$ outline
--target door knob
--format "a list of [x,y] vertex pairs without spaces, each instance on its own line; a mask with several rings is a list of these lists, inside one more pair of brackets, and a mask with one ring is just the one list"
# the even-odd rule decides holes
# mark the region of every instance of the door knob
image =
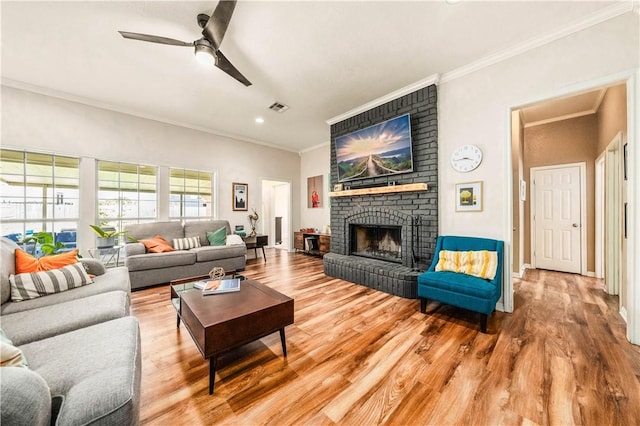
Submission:
[[580,225],[576,223],[575,223],[571,225],[575,228],[581,227],[580,226]]

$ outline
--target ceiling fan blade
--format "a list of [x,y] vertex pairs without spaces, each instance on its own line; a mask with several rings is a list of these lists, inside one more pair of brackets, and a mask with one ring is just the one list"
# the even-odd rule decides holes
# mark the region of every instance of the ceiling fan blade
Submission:
[[217,67],[232,77],[246,86],[252,85],[252,83],[238,71],[222,53],[219,49],[216,53],[217,58],[216,63],[216,67]]
[[191,41],[190,43],[174,39],[159,36],[128,32],[122,31],[117,31],[125,38],[148,42],[152,42],[161,44],[181,46],[192,46],[195,44]]
[[210,17],[203,30],[202,34],[212,43],[216,50],[220,47],[236,5],[236,0],[220,0],[213,13]]

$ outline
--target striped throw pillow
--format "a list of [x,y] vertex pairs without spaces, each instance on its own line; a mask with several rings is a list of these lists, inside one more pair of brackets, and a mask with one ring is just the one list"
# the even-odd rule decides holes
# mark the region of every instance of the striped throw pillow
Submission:
[[496,274],[498,261],[497,252],[485,250],[477,251],[457,251],[441,250],[439,253],[439,260],[435,269],[437,271],[448,271],[470,275],[489,280],[493,280]]
[[87,273],[81,263],[76,263],[58,269],[13,275],[10,275],[11,295],[11,299],[16,302],[33,299],[38,297],[63,291],[93,283],[93,281]]
[[173,245],[174,249],[179,250],[187,250],[192,248],[201,247],[200,241],[199,237],[186,237],[188,238],[173,239]]

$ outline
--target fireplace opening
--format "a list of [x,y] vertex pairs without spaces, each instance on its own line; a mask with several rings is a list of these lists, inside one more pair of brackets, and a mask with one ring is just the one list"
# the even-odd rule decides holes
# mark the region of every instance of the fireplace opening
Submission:
[[350,254],[352,255],[384,260],[398,263],[402,263],[401,236],[401,226],[360,225],[350,224]]

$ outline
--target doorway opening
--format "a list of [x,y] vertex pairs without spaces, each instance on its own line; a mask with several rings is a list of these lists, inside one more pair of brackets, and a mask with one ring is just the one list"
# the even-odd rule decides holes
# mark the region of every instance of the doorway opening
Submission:
[[263,228],[265,233],[269,236],[269,246],[278,249],[290,251],[292,247],[292,240],[291,195],[291,182],[287,181],[266,179],[261,179],[262,201],[262,216],[264,220]]
[[[622,148],[627,131],[627,82],[613,82],[582,91],[512,108],[511,162],[512,166],[513,249],[512,268],[514,275],[521,277],[528,267],[570,272],[604,279],[609,294],[619,294],[622,305],[626,284],[626,253],[623,244],[622,210],[626,197],[626,186],[622,177]],[[580,219],[569,219],[568,214],[576,211],[569,194],[558,181],[544,190],[539,187],[541,176],[536,176],[534,170],[559,168],[573,163],[584,163],[584,170],[579,174],[584,188],[581,192],[583,199],[579,207]],[[554,230],[535,226],[555,208],[566,220],[568,228],[559,231],[559,238],[554,240]],[[581,255],[580,268],[568,270],[559,265],[575,254],[573,242],[577,237],[576,229],[580,231]],[[559,264],[540,262],[541,258],[555,250],[572,255],[561,257]]]
[[619,268],[611,265],[622,265],[623,256],[626,251],[624,236],[622,210],[625,191],[623,191],[623,133],[619,131],[597,160],[596,165],[601,165],[602,172],[596,174],[596,188],[602,188],[603,194],[599,195],[603,198],[596,200],[596,227],[602,230],[602,238],[596,241],[596,254],[603,263],[603,272],[607,293],[614,295],[619,295],[625,269],[623,266]]

